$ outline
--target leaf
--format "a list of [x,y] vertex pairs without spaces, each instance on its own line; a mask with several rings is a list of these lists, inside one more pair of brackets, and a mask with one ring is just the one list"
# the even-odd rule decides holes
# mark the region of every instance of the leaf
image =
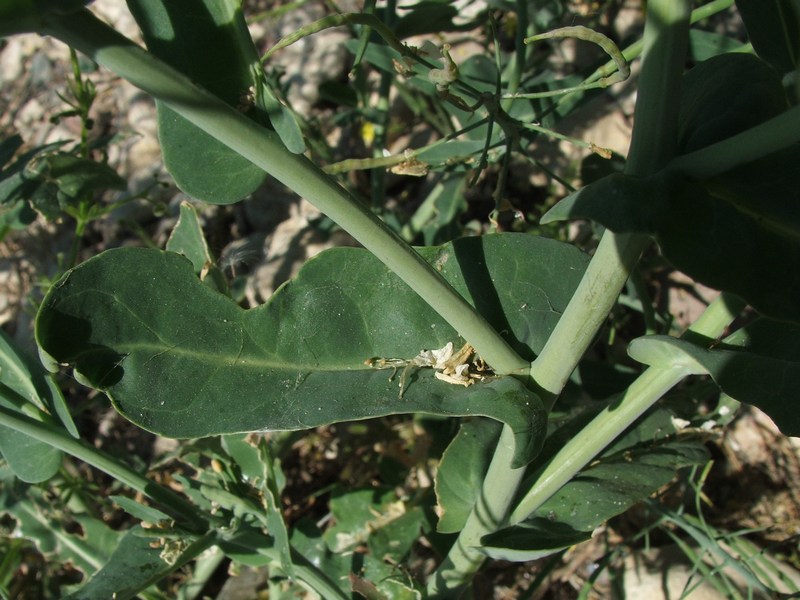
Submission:
[[456,29],[453,25],[453,18],[458,15],[458,10],[448,2],[442,2],[427,0],[422,0],[409,7],[411,10],[400,18],[393,26],[394,33],[401,40],[418,35],[430,33],[439,34],[444,31],[451,31]]
[[712,144],[755,126],[785,111],[788,105],[781,81],[776,72],[762,60],[752,55],[735,53],[713,57],[696,65],[684,75],[679,118],[679,147],[681,153],[687,153]]
[[[52,421],[47,415],[60,419],[62,426],[76,439],[78,434],[60,390],[42,367],[14,347],[11,341],[4,332],[0,329],[0,404],[9,409],[17,411],[42,421]],[[61,465],[62,453],[50,445],[6,427],[0,426],[0,452],[18,478],[29,483],[42,482],[55,475]]]
[[[108,394],[118,411],[141,427],[170,437],[194,437],[255,430],[303,429],[334,422],[413,412],[457,416],[487,416],[510,424],[517,437],[516,460],[522,464],[536,453],[544,423],[540,401],[513,377],[504,377],[463,388],[436,379],[430,369],[414,369],[408,374],[403,397],[399,398],[401,374],[367,367],[364,361],[372,357],[413,358],[423,349],[434,349],[459,340],[456,332],[369,252],[351,248],[332,249],[307,262],[296,279],[283,286],[266,305],[248,311],[203,285],[196,279],[190,262],[181,256],[149,249],[121,248],[98,255],[66,274],[48,293],[37,317],[37,339],[43,359],[48,365],[72,364],[84,379]],[[510,234],[465,239],[437,248],[419,250],[498,330],[505,332],[511,345],[529,359],[540,350],[580,279],[587,257],[569,245],[528,235]]]
[[48,480],[56,474],[61,466],[63,455],[59,450],[47,444],[5,426],[0,426],[0,454],[7,462],[9,467],[20,480],[30,483],[38,483]]
[[306,151],[306,146],[301,129],[292,110],[281,102],[274,93],[268,82],[264,79],[260,84],[260,94],[257,98],[268,117],[271,124],[289,151],[295,154],[301,154]]
[[436,530],[440,533],[455,533],[462,530],[478,496],[502,428],[497,422],[480,419],[469,421],[462,425],[457,435],[447,448],[438,467],[435,482],[439,519]]
[[0,143],[0,168],[4,168],[9,162],[19,148],[23,145],[23,141],[19,134],[15,134],[10,137],[3,139]]
[[730,337],[721,345],[712,349],[705,349],[686,341],[666,336],[650,336],[633,340],[629,352],[633,358],[647,364],[666,366],[663,361],[653,361],[653,355],[674,356],[675,361],[691,361],[702,366],[724,393],[739,401],[756,406],[769,415],[781,431],[788,436],[800,436],[800,413],[797,402],[797,391],[800,387],[800,326],[762,318],[749,324]]
[[[644,179],[615,173],[585,187],[561,201],[542,218],[542,223],[568,218],[590,218],[619,233],[635,232],[653,235],[666,258],[675,266],[703,284],[739,295],[765,315],[782,319],[800,321],[800,214],[797,210],[800,196],[800,143],[705,181],[689,181],[676,174],[660,173]],[[685,88],[681,111],[681,148],[688,151],[714,143],[774,116],[785,109],[786,102],[780,82],[772,69],[754,56],[727,55],[711,59],[694,68],[685,78]]]
[[154,539],[140,535],[144,532],[139,526],[135,526],[121,537],[116,548],[104,566],[96,573],[76,592],[67,597],[67,600],[105,600],[109,598],[134,598],[137,594],[175,570],[160,557],[162,551],[160,547],[153,548],[149,545]]
[[265,524],[280,559],[280,565],[285,574],[291,578],[295,576],[291,555],[288,530],[281,509],[279,479],[284,480],[277,460],[272,457],[268,444],[263,437],[259,439],[257,447],[246,442],[242,436],[223,436],[221,441],[224,449],[234,459],[241,469],[242,484],[246,482],[255,488],[265,513],[261,519]]
[[183,201],[180,206],[180,212],[178,220],[166,244],[166,250],[186,256],[192,263],[195,274],[210,287],[222,293],[227,293],[228,289],[227,283],[221,271],[215,264],[208,247],[199,219],[197,212],[193,205],[187,201]]
[[364,566],[363,580],[372,583],[381,597],[387,600],[420,600],[424,597],[419,590],[414,589],[412,577],[399,565],[392,564],[371,553],[363,557]]
[[9,206],[0,207],[0,231],[6,228],[17,230],[24,229],[36,219],[36,213],[27,202],[20,200],[16,200]]
[[485,553],[493,559],[523,562],[534,560],[551,555],[556,552],[590,539],[592,531],[578,531],[563,522],[555,521],[539,517],[534,517],[514,527],[506,528],[482,538]]
[[363,557],[365,578],[371,581],[389,598],[407,597],[408,593],[414,591],[407,585],[411,582],[396,578],[402,572],[390,565],[402,564],[427,525],[427,519],[421,507],[411,507],[397,496],[393,489],[387,488],[335,491],[329,503],[333,524],[322,536],[331,552],[335,554],[348,554],[364,548],[368,550]]
[[800,64],[800,15],[800,7],[796,0],[736,0],[736,5],[743,20],[750,40],[759,56],[769,63],[782,75],[797,69]]
[[707,462],[708,455],[701,441],[676,437],[670,411],[660,408],[636,424],[599,459],[578,474],[524,521],[518,525],[503,529],[482,538],[483,550],[491,558],[518,561],[534,560],[561,550],[590,537],[593,530],[609,519],[621,513],[671,481],[677,469]]
[[22,154],[10,165],[4,166],[11,158],[9,154],[19,147],[13,137],[3,142],[0,159],[5,162],[0,175],[0,204],[4,204],[11,212],[3,214],[4,219],[17,226],[30,223],[35,217],[29,207],[33,206],[47,218],[52,219],[59,217],[64,207],[80,197],[109,189],[125,189],[127,183],[107,164],[61,152],[46,153],[60,146],[65,142],[57,142],[37,147]]
[[68,153],[53,153],[41,157],[38,162],[38,171],[41,178],[54,183],[57,187],[63,202],[71,202],[91,194],[109,189],[121,190],[126,188],[127,182],[106,163],[102,163]]
[[182,201],[180,207],[180,212],[178,220],[166,244],[166,249],[171,252],[182,254],[192,262],[195,274],[199,275],[213,263],[196,210],[190,202]]
[[127,513],[133,517],[142,521],[155,525],[163,523],[170,523],[172,520],[170,516],[163,512],[153,507],[146,505],[124,496],[112,495],[110,499]]
[[[260,72],[257,53],[249,34],[238,2],[234,0],[128,0],[128,6],[140,27],[149,51],[185,74],[232,106],[239,107],[251,89],[258,84],[256,74]],[[191,196],[215,204],[228,204],[236,202],[253,192],[266,178],[265,172],[183,118],[160,102],[156,102],[160,138],[165,165],[181,189]],[[264,124],[267,118],[257,110],[251,110],[254,121]]]
[[741,52],[743,46],[742,42],[726,35],[692,28],[689,33],[689,55],[696,62],[704,61],[715,56],[730,52]]
[[100,520],[86,515],[73,515],[69,523],[71,531],[75,531],[77,523],[82,534],[71,533],[67,531],[67,524],[63,511],[53,511],[52,501],[46,489],[10,482],[6,479],[0,487],[0,510],[10,515],[16,520],[15,537],[23,537],[32,541],[45,557],[52,557],[63,563],[69,562],[87,575],[96,572],[104,563],[117,545],[120,535],[111,529]]

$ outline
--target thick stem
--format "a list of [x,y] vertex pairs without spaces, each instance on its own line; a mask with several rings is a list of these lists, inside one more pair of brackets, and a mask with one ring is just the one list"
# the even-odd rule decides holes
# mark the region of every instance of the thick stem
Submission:
[[[644,55],[631,152],[626,172],[639,175],[654,173],[673,156],[677,138],[677,110],[683,61],[688,43],[689,0],[650,0],[644,37]],[[649,238],[638,235],[618,235],[606,232],[586,274],[542,352],[531,367],[531,378],[550,402],[555,398],[602,325]],[[439,598],[456,597],[483,560],[475,550],[482,536],[495,530],[505,520],[497,515],[506,514],[521,482],[522,474],[510,468],[512,454],[508,445],[501,442],[508,434],[504,431],[482,489],[482,498],[492,498],[492,519],[486,520],[483,503],[477,502],[465,526],[445,560],[429,582],[428,595]],[[661,390],[669,389],[678,373],[670,373],[671,378],[660,377],[654,385]],[[612,428],[603,432],[602,448],[613,440]],[[634,414],[639,407],[632,406],[625,409]],[[590,436],[581,434],[579,439],[587,441]]]
[[462,589],[478,569],[486,557],[480,550],[482,536],[497,529],[503,525],[517,489],[525,473],[525,468],[513,469],[509,468],[514,446],[514,434],[506,424],[503,429],[476,503],[465,524],[464,528],[447,556],[430,579],[428,586],[428,598],[446,598],[457,597]]
[[66,15],[50,15],[40,33],[53,35],[162,101],[179,114],[264,170],[315,205],[351,234],[404,281],[476,348],[479,354],[500,373],[514,373],[528,366],[493,328],[415,251],[370,211],[305,157],[288,152],[276,134],[255,124],[238,111],[226,104],[103,23],[86,10]]
[[[625,170],[630,175],[648,175],[656,172],[674,156],[677,140],[677,122],[683,64],[688,42],[689,7],[686,0],[649,2],[643,45],[644,56],[640,78],[640,88],[637,100],[630,155]],[[539,356],[531,368],[531,376],[545,395],[553,399],[557,396],[605,320],[649,239],[640,234],[616,234],[606,231],[579,287]]]

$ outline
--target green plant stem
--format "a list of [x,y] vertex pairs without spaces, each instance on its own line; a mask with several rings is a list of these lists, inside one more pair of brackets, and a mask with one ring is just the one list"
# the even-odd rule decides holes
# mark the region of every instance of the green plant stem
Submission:
[[[525,39],[528,32],[529,23],[528,6],[527,0],[518,0],[515,4],[517,15],[517,20],[515,36],[515,52],[511,55],[508,63],[506,69],[507,94],[513,96],[518,91],[526,64],[528,51],[525,43]],[[514,99],[506,99],[501,102],[501,108],[505,111],[509,111]],[[499,47],[495,47],[495,52],[499,60]],[[495,34],[495,45],[499,45]]]
[[[677,139],[677,113],[676,90],[680,90],[683,63],[688,43],[689,0],[650,0],[644,35],[644,56],[631,151],[626,170],[631,174],[654,173],[672,157]],[[607,230],[578,288],[540,355],[531,367],[530,375],[534,385],[551,405],[607,317],[628,277],[648,241],[647,237],[639,235],[617,235]],[[482,502],[477,502],[462,531],[446,558],[431,578],[428,587],[429,596],[437,598],[456,597],[480,565],[482,558],[478,553],[481,537],[495,530],[509,511],[514,497],[523,479],[522,469],[511,469],[512,445],[506,442],[510,434],[505,427],[482,488]],[[663,392],[680,379],[675,372],[660,377],[653,382],[645,382],[645,388]],[[601,430],[607,436],[595,441],[592,431],[576,437],[584,444],[591,442],[605,446],[613,440],[614,427]],[[628,407],[623,401],[626,410],[633,414],[642,408],[636,406]],[[519,516],[518,508],[512,514]]]
[[582,280],[566,309],[539,355],[532,365],[530,375],[551,405],[566,383],[578,362],[595,338],[617,300],[619,294],[649,239],[645,235],[615,234],[606,230]]
[[[303,38],[328,28],[346,25],[362,25],[372,29],[383,38],[387,45],[402,56],[411,59],[429,69],[434,69],[435,65],[425,59],[422,55],[403,43],[386,23],[381,22],[374,14],[364,13],[341,13],[327,16],[303,27],[295,32],[282,38],[271,48],[264,55],[261,59],[263,65],[274,53],[298,41]],[[476,88],[460,80],[455,82],[457,88],[474,99],[480,98],[481,94]]]
[[[202,536],[194,541],[181,557],[181,564],[188,562],[216,542],[216,530],[203,513],[193,504],[164,486],[158,484],[97,449],[66,434],[61,428],[42,423],[0,405],[0,425],[20,432],[60,450],[109,475],[122,484],[141,493],[163,507],[173,515],[181,518],[198,532],[207,532]],[[326,598],[349,598],[318,569],[298,553],[292,550],[292,560],[295,566],[295,575],[307,583]],[[152,582],[160,580],[165,573],[155,574]]]
[[[650,2],[643,43],[645,56],[640,77],[641,84],[637,100],[630,155],[625,170],[629,175],[648,175],[656,172],[674,156],[677,138],[678,97],[688,39],[688,6],[684,0],[674,1]],[[578,288],[542,351],[532,365],[530,374],[538,386],[552,402],[559,393],[607,317],[649,238],[639,234],[616,234],[606,231]]]
[[[580,433],[567,443],[535,478],[535,484],[517,505],[509,518],[509,524],[513,525],[525,519],[554,494],[669,390],[691,372],[690,368],[681,366],[667,369],[651,367],[639,376],[619,400],[599,413]],[[683,336],[688,339],[699,339],[712,340],[719,336],[744,307],[745,303],[733,295],[722,293],[705,311]]]
[[[325,600],[349,600],[351,595],[342,591],[340,587],[301,553],[291,548],[291,559],[295,576],[314,590]],[[241,548],[247,553],[255,553],[269,558],[274,561],[280,561],[280,555],[274,547],[264,547],[262,539],[254,539],[252,530],[229,536],[219,533],[219,541],[227,546],[235,546]]]
[[480,550],[482,536],[497,529],[503,525],[517,489],[525,474],[525,468],[513,469],[509,468],[514,446],[514,435],[509,426],[504,425],[495,452],[475,504],[459,536],[446,557],[428,581],[428,598],[449,598],[459,596],[462,589],[478,569],[486,557]]
[[[374,158],[381,158],[387,142],[387,131],[390,121],[390,93],[394,78],[393,73],[385,71],[380,73],[380,81],[378,89],[378,96],[374,111],[375,117],[373,121],[374,135],[372,153]],[[381,169],[370,172],[372,210],[380,212],[385,208],[386,194],[386,171]],[[395,20],[396,0],[387,0],[385,8],[385,25],[390,28]],[[369,30],[365,33],[369,37]]]
[[208,529],[208,521],[198,514],[197,507],[167,488],[156,483],[133,470],[116,459],[85,443],[68,435],[60,428],[40,422],[7,408],[0,406],[0,424],[20,432],[60,450],[106,473],[121,483],[139,492],[168,509],[172,514],[180,517],[200,531]]
[[258,126],[239,112],[109,27],[85,10],[63,15],[47,14],[37,32],[58,38],[162,101],[179,114],[264,170],[315,205],[351,234],[404,281],[447,321],[500,373],[518,372],[528,366],[474,308],[467,302],[416,252],[370,211],[305,157],[288,152],[274,132]]

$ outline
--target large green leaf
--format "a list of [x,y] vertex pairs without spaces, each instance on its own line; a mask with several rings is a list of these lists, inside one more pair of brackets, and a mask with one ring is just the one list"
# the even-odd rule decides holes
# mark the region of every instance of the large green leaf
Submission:
[[[658,174],[647,179],[615,174],[602,178],[564,199],[542,218],[543,223],[566,218],[592,218],[615,232],[636,232],[654,235],[664,255],[673,265],[708,286],[734,292],[766,315],[781,319],[800,320],[800,184],[800,143],[705,181],[689,181],[678,175]],[[681,114],[680,146],[687,151],[708,145],[755,125],[784,111],[786,104],[780,81],[770,67],[755,57],[734,55],[718,57],[702,63],[687,75]]]
[[747,30],[749,39],[758,54],[783,75],[800,67],[800,4],[795,0],[735,0]]
[[629,352],[635,359],[648,364],[663,367],[687,363],[698,366],[697,371],[709,373],[722,391],[739,401],[757,406],[769,415],[785,435],[800,436],[800,412],[797,400],[800,383],[800,326],[761,318],[739,330],[714,349],[706,349],[686,341],[666,336],[650,336],[632,341]]
[[[185,74],[232,106],[239,107],[251,89],[261,88],[257,75],[260,71],[257,53],[245,25],[239,2],[231,0],[127,0],[128,6],[140,27],[149,51]],[[180,116],[161,102],[157,102],[159,133],[165,164],[180,188],[193,197],[216,204],[234,203],[253,192],[267,176],[262,170]],[[259,111],[254,109],[249,111],[257,122],[267,123]]]
[[593,530],[607,520],[622,513],[666,484],[674,477],[676,470],[686,466],[706,463],[708,455],[701,440],[677,437],[672,412],[662,408],[646,416],[605,452],[602,457],[583,470],[520,524],[496,532],[482,538],[483,550],[489,556],[498,559],[520,561],[534,560],[590,538]]
[[[72,363],[83,380],[107,393],[121,413],[144,428],[170,437],[191,437],[265,429],[302,429],[338,421],[414,412],[459,416],[482,415],[509,423],[517,436],[516,460],[524,463],[537,451],[544,424],[540,401],[513,377],[498,378],[464,388],[438,380],[429,369],[411,369],[400,399],[401,374],[367,367],[364,360],[374,357],[411,359],[421,351],[461,343],[456,332],[375,257],[362,249],[335,248],[309,261],[294,280],[285,285],[262,307],[245,311],[229,299],[199,282],[189,261],[180,255],[155,250],[127,248],[107,251],[67,273],[48,293],[37,317],[37,337],[43,359],[52,367]],[[422,254],[528,359],[538,352],[563,311],[585,268],[587,257],[569,245],[518,233],[466,239],[437,248],[421,249]]]

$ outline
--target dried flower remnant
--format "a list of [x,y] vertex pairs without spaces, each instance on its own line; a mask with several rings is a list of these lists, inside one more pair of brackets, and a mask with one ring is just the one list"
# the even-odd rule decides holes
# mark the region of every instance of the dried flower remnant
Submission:
[[434,368],[436,378],[447,383],[467,387],[478,381],[494,376],[492,369],[479,357],[475,353],[474,348],[468,343],[455,353],[453,343],[449,341],[444,347],[433,350],[423,350],[415,357],[411,359],[373,357],[365,360],[364,364],[370,367],[379,369],[392,368],[393,372],[388,380],[392,381],[399,367],[404,367],[399,382],[400,390],[399,398],[403,397],[409,372],[413,368]]

